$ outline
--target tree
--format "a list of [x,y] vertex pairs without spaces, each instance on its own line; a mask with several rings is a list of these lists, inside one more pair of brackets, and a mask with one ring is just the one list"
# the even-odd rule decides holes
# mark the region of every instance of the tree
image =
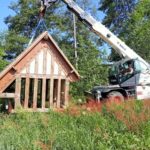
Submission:
[[[9,30],[6,40],[7,45],[6,46],[7,51],[8,55],[8,58],[15,56],[13,57],[15,57],[20,54],[25,47],[27,47],[28,42],[31,37],[32,30],[35,28],[39,20],[39,11],[38,7],[39,7],[36,2],[36,0],[27,0],[29,1],[21,0],[16,1],[18,2],[14,2],[10,4],[9,8],[15,12],[15,15],[13,16],[9,15],[11,16],[6,17],[5,22],[8,26],[8,30]],[[55,21],[56,18],[53,15]],[[50,15],[49,18],[53,16],[51,15]],[[49,11],[48,13],[50,14],[51,12]],[[13,53],[13,56],[11,55],[9,55]],[[17,55],[14,55],[15,54]]]
[[124,31],[121,35],[129,46],[133,48],[138,54],[148,61],[150,61],[150,44],[149,46],[150,40],[149,36],[150,34],[150,1],[148,0],[140,0],[137,5],[134,11],[130,16],[130,18],[126,24],[125,26],[129,27],[128,28],[124,27]]
[[[73,84],[73,89],[72,91],[73,95],[81,95],[84,93],[85,89],[86,91],[92,88],[94,85],[103,84],[107,82],[107,67],[103,67],[102,62],[102,56],[103,56],[102,52],[99,51],[98,48],[93,41],[95,41],[95,35],[93,40],[93,33],[91,36],[91,33],[87,27],[83,23],[78,20],[77,21],[77,41],[78,61],[78,70],[81,76],[81,81],[77,83]],[[68,27],[67,32],[68,30],[68,34],[66,34],[64,39],[60,45],[63,44],[63,50],[65,50],[65,52],[69,57],[73,64],[74,63],[75,65],[74,55],[74,51],[72,51],[73,47],[73,42],[74,42],[72,38],[73,32],[73,22],[71,21],[72,22],[69,21]],[[88,1],[85,3],[81,1],[78,1],[83,8],[84,6],[84,10],[86,10],[87,6],[88,5],[85,5]],[[68,16],[69,20],[72,20],[72,15],[71,13],[67,11],[65,15],[66,16]],[[64,44],[66,40],[70,43],[69,48],[68,45]],[[70,46],[71,44],[72,46],[72,47]],[[67,50],[71,49],[70,50],[70,51]],[[71,31],[70,29],[71,26]]]
[[[102,64],[101,55],[99,53],[98,48],[92,40],[92,37],[89,31],[89,29],[78,20],[77,23],[77,30],[78,52],[78,71],[82,77],[81,81],[73,85],[72,91],[73,95],[82,95],[83,91],[91,89],[96,82],[98,84],[106,82],[106,72]],[[16,53],[15,58],[27,45],[27,40],[28,42],[32,31],[36,26],[39,19],[38,12],[38,8],[35,2],[37,0],[29,0],[27,1],[23,0],[19,0],[15,3],[12,3],[10,7],[17,14],[14,16],[8,16],[5,21],[8,26],[9,32],[7,41],[10,41],[7,46],[7,51],[12,53]],[[73,29],[72,14],[68,11],[63,3],[59,3],[48,9],[46,14],[45,19],[49,32],[57,42],[61,48],[68,57],[74,65],[74,49],[73,45],[74,41],[73,36]],[[86,5],[88,1],[84,2],[80,0],[76,1],[86,9],[87,7]]]
[[103,12],[104,12],[105,16],[103,20],[103,24],[104,24],[114,32],[117,34],[119,34],[122,30],[122,28],[124,24],[129,17],[129,14],[132,13],[137,2],[137,0],[101,0],[100,3],[100,5],[99,10]]
[[0,40],[1,38],[0,43],[0,72],[8,63],[4,58],[6,54],[5,51],[5,39],[6,33],[5,32],[1,32],[0,35]]

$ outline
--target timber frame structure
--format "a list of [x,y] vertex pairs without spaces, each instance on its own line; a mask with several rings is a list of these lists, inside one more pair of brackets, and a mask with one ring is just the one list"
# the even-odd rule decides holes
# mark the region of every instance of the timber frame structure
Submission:
[[29,108],[36,111],[41,110],[39,111],[44,111],[48,108],[59,108],[68,106],[69,96],[69,83],[78,81],[81,78],[76,70],[71,64],[67,58],[63,53],[54,40],[46,31],[39,36],[32,44],[17,57],[15,61],[10,64],[7,68],[0,73],[0,97],[4,100],[8,99],[8,105],[16,109],[17,107],[21,107],[28,110]]

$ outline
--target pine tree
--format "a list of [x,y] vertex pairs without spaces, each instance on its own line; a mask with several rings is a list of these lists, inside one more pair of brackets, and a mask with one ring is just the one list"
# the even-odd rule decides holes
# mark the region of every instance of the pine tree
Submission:
[[0,72],[8,63],[5,59],[5,43],[6,45],[5,40],[6,33],[5,32],[1,32],[0,35],[0,40],[1,38],[0,43]]
[[150,1],[148,0],[140,0],[137,5],[133,13],[131,14],[130,18],[126,24],[127,28],[124,27],[124,31],[121,35],[129,46],[133,49],[141,56],[148,61],[150,61],[150,41],[149,35],[150,35]]
[[109,28],[114,32],[117,34],[119,34],[121,31],[124,24],[129,17],[129,14],[132,13],[137,2],[137,0],[101,0],[100,3],[100,5],[99,10],[103,12],[104,12],[105,16],[103,20],[103,24],[107,26]]

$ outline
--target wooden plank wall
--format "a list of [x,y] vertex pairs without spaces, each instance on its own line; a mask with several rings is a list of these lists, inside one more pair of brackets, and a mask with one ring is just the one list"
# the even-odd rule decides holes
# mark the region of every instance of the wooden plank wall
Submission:
[[[54,74],[55,71],[55,73],[57,72],[56,67],[54,72],[54,68],[56,63],[56,59],[52,53],[50,62],[51,60],[50,66],[47,66],[47,62],[48,56],[47,58],[48,53],[49,53],[47,49],[43,49],[43,54],[41,53],[40,52],[34,57],[35,61],[34,69],[33,67],[32,69],[29,61],[28,64],[24,70],[26,71],[25,75],[23,72],[21,75],[22,78],[25,78],[26,82],[25,83],[25,91],[24,108],[26,109],[29,107],[28,104],[29,103],[30,83],[31,78],[34,79],[33,98],[33,109],[36,110],[37,108],[38,90],[38,84],[39,80],[42,80],[42,89],[41,93],[42,95],[41,102],[42,104],[41,109],[45,109],[46,101],[46,84],[48,78],[50,80],[49,85],[49,104],[50,108],[51,108],[55,107],[54,104],[54,80],[57,80],[56,90],[56,107],[58,108],[62,107],[61,106],[61,82],[62,80],[66,80],[64,96],[65,102],[65,103],[63,104],[68,105],[68,98],[69,84],[69,80],[67,80],[64,76],[64,74],[62,77],[62,68],[61,68],[58,63],[59,70],[58,71],[58,75]],[[21,78],[16,78],[16,84],[17,82],[16,89],[16,93],[19,93],[21,87],[17,85],[22,82],[21,81]],[[43,73],[39,75],[39,63],[43,64],[42,65],[43,71]],[[16,105],[18,105],[20,103],[18,102],[20,97],[18,95],[18,98],[16,98]],[[49,75],[46,74],[48,68],[46,67],[49,67],[51,74]],[[34,74],[30,74],[31,70],[34,70]],[[40,59],[40,54],[44,55],[42,56],[43,60]],[[41,60],[42,61],[44,62],[41,63]]]

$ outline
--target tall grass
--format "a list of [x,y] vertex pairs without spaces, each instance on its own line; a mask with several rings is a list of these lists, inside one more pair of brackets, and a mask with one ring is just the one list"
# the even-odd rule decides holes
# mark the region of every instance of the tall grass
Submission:
[[[90,113],[82,109],[80,115],[71,115],[70,109],[63,113],[58,113],[50,111],[49,113],[27,113],[23,112],[15,114],[9,115],[5,115],[1,114],[0,125],[0,150],[36,150],[99,150],[116,149],[120,150],[143,149],[150,149],[150,123],[148,113],[150,114],[148,106],[143,103],[139,102],[131,102],[130,106],[125,103],[119,106],[105,106],[101,113],[96,112]],[[146,119],[140,120],[135,129],[133,126],[137,124],[134,120],[134,115],[138,118],[143,117],[146,115]],[[128,125],[132,123],[132,128]],[[132,110],[134,113],[132,115]]]

